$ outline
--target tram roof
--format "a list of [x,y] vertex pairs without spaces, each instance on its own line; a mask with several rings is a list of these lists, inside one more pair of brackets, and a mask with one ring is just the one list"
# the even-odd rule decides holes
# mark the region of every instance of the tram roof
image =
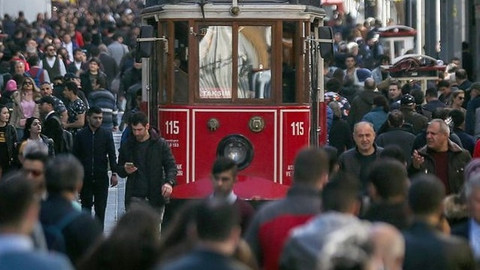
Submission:
[[[147,17],[162,14],[161,18],[203,18],[208,19],[229,18],[263,18],[267,19],[276,18],[289,19],[312,16],[323,18],[325,17],[325,11],[321,7],[320,0],[315,1],[311,0],[245,0],[239,1],[237,5],[240,9],[240,13],[236,16],[229,14],[229,9],[233,6],[232,1],[223,0],[154,0],[147,2],[146,8],[142,9],[142,17]],[[192,6],[197,6],[198,8],[192,10]],[[162,15],[168,11],[169,15]],[[200,7],[203,6],[203,14]]]
[[[306,5],[320,7],[322,6],[320,0],[261,0],[242,0],[237,3],[240,5],[246,5],[269,4],[283,4],[302,5]],[[202,3],[223,4],[232,4],[232,0],[202,0],[204,1],[198,0],[146,0],[146,7],[156,6],[160,6],[168,4],[198,4]]]

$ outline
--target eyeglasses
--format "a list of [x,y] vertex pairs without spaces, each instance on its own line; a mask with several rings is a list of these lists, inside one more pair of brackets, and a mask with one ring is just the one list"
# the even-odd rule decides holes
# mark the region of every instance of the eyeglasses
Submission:
[[34,177],[38,177],[42,175],[43,175],[44,172],[42,170],[28,169],[23,168],[23,170],[26,174],[30,174]]

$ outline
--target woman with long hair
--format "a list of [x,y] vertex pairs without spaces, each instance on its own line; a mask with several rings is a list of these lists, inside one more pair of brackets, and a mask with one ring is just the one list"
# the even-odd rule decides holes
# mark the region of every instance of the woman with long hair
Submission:
[[11,117],[11,124],[16,128],[17,132],[18,139],[22,138],[25,127],[26,119],[33,117],[39,118],[39,108],[35,101],[41,99],[41,94],[33,79],[27,76],[23,81],[22,85],[18,87],[20,89],[12,94],[12,99],[14,104],[13,109]]
[[31,117],[26,120],[26,121],[24,133],[20,144],[24,143],[22,142],[27,142],[27,144],[31,141],[33,141],[40,142],[44,144],[48,150],[48,155],[53,158],[55,154],[53,140],[42,134],[41,133],[42,129],[42,125],[40,119],[35,117]]
[[15,128],[9,124],[10,114],[9,110],[7,106],[1,103],[0,108],[0,177],[9,171],[14,165],[14,159],[15,145],[17,142],[17,136]]
[[452,102],[450,106],[449,107],[453,109],[457,109],[461,111],[465,116],[466,113],[466,109],[462,107],[465,100],[465,91],[461,89],[457,89],[452,92]]

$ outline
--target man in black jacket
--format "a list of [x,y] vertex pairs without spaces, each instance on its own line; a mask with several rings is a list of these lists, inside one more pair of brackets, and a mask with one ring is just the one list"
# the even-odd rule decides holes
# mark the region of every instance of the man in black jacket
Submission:
[[437,228],[442,224],[443,200],[445,196],[445,189],[437,177],[431,174],[427,175],[420,175],[412,180],[412,184],[408,193],[408,203],[413,215],[413,223],[404,233],[406,248],[403,270],[418,269],[426,270],[433,269],[437,270],[446,269],[475,269],[472,252],[467,242],[462,239],[442,233]]
[[123,177],[127,177],[125,196],[125,205],[128,209],[130,203],[137,202],[146,202],[156,209],[162,217],[165,209],[165,204],[168,200],[171,194],[176,181],[177,170],[174,158],[168,144],[164,139],[159,137],[153,130],[149,130],[150,127],[147,116],[142,112],[137,112],[130,117],[130,125],[133,135],[121,145],[119,152],[118,171],[119,176]]
[[67,254],[74,265],[78,263],[79,259],[85,254],[102,235],[101,227],[96,220],[87,213],[81,212],[75,208],[74,203],[76,195],[82,185],[83,172],[81,163],[73,156],[69,154],[62,154],[57,156],[52,160],[47,163],[45,175],[48,196],[46,200],[42,202],[40,214],[40,220],[45,232],[47,227],[64,227],[61,231],[64,246],[64,250],[57,249],[56,243],[48,240],[61,240],[57,234],[50,234],[51,236],[56,235],[56,239],[46,237],[49,249]]
[[75,137],[74,141],[73,154],[80,160],[83,165],[85,174],[82,189],[80,195],[83,210],[90,212],[93,204],[95,208],[95,214],[103,227],[105,216],[105,211],[107,203],[108,191],[109,184],[108,177],[109,166],[112,171],[110,180],[111,186],[116,186],[118,181],[116,173],[117,163],[112,131],[101,127],[103,116],[101,108],[97,107],[91,107],[87,113],[88,126],[79,131]]
[[46,136],[54,141],[54,147],[55,153],[62,153],[66,152],[63,146],[63,142],[62,138],[63,130],[59,116],[55,113],[54,108],[55,102],[53,96],[44,96],[38,101],[39,105],[40,112],[43,118],[43,125],[42,134]]

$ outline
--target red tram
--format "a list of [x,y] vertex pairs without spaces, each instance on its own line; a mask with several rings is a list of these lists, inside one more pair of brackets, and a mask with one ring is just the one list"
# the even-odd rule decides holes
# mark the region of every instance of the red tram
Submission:
[[173,197],[179,199],[204,197],[211,192],[210,169],[216,156],[228,156],[236,161],[240,169],[235,191],[241,197],[247,199],[273,199],[283,197],[292,180],[294,157],[300,148],[324,143],[326,138],[325,108],[323,104],[323,59],[320,52],[331,55],[331,30],[323,26],[324,12],[319,3],[277,0],[246,0],[241,2],[220,0],[199,1],[157,0],[154,4],[146,7],[142,13],[143,27],[138,49],[143,61],[143,107],[148,111],[151,123],[157,126],[161,134],[169,143],[177,163],[178,175]]

